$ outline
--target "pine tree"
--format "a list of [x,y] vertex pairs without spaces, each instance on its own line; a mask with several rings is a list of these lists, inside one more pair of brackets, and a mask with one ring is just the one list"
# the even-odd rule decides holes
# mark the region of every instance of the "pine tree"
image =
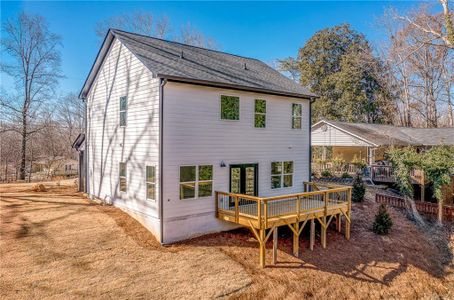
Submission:
[[377,215],[375,216],[375,220],[373,224],[373,232],[378,233],[376,234],[383,235],[388,234],[388,233],[391,228],[393,224],[392,220],[384,204],[381,204],[378,211]]
[[355,202],[361,202],[363,201],[366,189],[361,177],[359,174],[357,174],[353,182],[352,193],[352,201]]

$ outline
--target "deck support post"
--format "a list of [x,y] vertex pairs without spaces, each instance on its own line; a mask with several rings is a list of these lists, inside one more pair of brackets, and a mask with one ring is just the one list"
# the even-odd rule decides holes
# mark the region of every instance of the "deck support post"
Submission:
[[341,214],[337,214],[339,215],[336,215],[336,230],[339,232],[341,232],[341,226],[342,228],[341,224],[342,222],[341,218],[342,218]]
[[259,239],[260,237],[259,243],[259,247],[260,265],[263,269],[265,266],[265,252],[266,248],[265,235],[265,229],[260,229],[259,232]]
[[311,219],[310,228],[310,250],[312,251],[314,249],[315,239],[315,219]]
[[322,224],[321,222],[321,240],[322,248],[325,249],[326,247],[326,218],[325,216],[322,218],[323,222]]
[[277,262],[277,258],[278,240],[278,227],[276,226],[273,230],[273,255],[272,257],[274,266]]
[[299,255],[299,233],[298,235],[299,229],[299,224],[298,222],[294,224],[293,236],[293,255],[296,257],[300,256]]

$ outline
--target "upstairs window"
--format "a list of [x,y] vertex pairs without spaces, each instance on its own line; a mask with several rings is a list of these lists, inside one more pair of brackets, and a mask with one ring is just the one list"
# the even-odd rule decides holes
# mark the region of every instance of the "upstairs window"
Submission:
[[265,128],[266,126],[266,100],[256,99],[255,102],[255,109],[254,122],[254,126],[257,128]]
[[240,108],[239,105],[239,97],[221,95],[221,119],[226,120],[239,120],[239,113]]
[[201,197],[205,197],[212,196],[212,191],[213,169],[212,165],[201,165],[197,166],[180,166],[180,199],[191,199]]
[[292,104],[292,128],[295,129],[301,129],[302,127],[302,105],[300,104]]
[[271,188],[274,189],[285,187],[292,187],[293,185],[293,161],[285,161],[283,162],[272,162],[271,165]]
[[119,109],[120,117],[120,125],[121,127],[125,127],[126,126],[127,114],[127,97],[125,96],[121,96],[123,97],[120,97]]
[[150,200],[155,201],[156,199],[156,170],[155,166],[146,166],[146,194],[147,200]]
[[120,162],[119,165],[119,190],[122,192],[126,192],[127,188],[127,176],[126,178],[127,172],[126,167],[126,163],[122,162]]

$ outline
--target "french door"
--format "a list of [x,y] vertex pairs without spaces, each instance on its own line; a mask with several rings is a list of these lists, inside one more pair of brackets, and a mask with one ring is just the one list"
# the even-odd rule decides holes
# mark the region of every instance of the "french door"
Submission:
[[230,192],[233,193],[244,194],[252,196],[258,196],[258,164],[235,164],[230,166]]

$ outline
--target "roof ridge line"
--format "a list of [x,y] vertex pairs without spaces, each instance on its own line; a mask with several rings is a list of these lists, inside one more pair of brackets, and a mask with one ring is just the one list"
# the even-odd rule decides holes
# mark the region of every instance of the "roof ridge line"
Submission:
[[242,58],[247,59],[254,60],[263,63],[262,61],[256,58],[240,55],[227,52],[213,49],[211,49],[199,46],[196,46],[184,43],[156,37],[150,36],[143,34],[136,33],[123,30],[114,28],[110,28],[113,32],[117,31],[123,33],[139,36],[143,37],[157,40],[165,42],[172,43],[184,46],[200,49],[218,53],[225,54]]

